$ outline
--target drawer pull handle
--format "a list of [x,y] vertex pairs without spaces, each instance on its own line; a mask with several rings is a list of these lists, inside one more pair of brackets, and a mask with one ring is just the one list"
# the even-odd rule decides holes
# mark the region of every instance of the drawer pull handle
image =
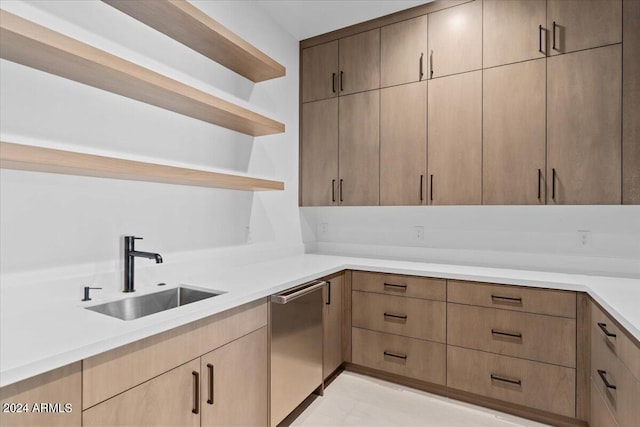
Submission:
[[387,290],[402,292],[406,292],[407,288],[407,285],[401,285],[388,283],[384,283],[384,288],[391,288]]
[[390,318],[397,319],[405,321],[407,320],[407,315],[400,315],[388,313],[385,312],[384,315],[385,318]]
[[208,364],[206,365],[208,369],[209,381],[209,395],[207,401],[208,404],[213,405],[214,403],[214,368],[213,364]]
[[612,389],[617,389],[617,386],[610,383],[609,382],[606,377],[607,372],[603,370],[597,370],[598,373],[604,383],[607,388]]
[[493,374],[490,375],[492,381],[493,380],[504,382],[520,386],[522,385],[522,381],[519,379],[515,379],[497,375]]
[[493,303],[496,304],[510,304],[521,305],[522,303],[522,298],[520,297],[511,297],[495,295],[492,294],[491,297]]
[[520,333],[514,333],[496,330],[495,329],[491,329],[492,336],[493,335],[503,336],[520,340],[522,340],[522,334]]
[[387,356],[400,359],[405,360],[407,359],[407,355],[400,354],[387,351],[384,351],[384,355]]
[[598,327],[602,330],[604,334],[608,337],[616,338],[617,336],[618,335],[607,330],[607,325],[608,324],[599,322],[598,324],[597,322]]
[[199,391],[200,389],[199,372],[195,371],[192,371],[192,375],[194,380],[193,383],[194,406],[192,410],[192,413],[197,414],[199,414],[200,410],[200,395]]

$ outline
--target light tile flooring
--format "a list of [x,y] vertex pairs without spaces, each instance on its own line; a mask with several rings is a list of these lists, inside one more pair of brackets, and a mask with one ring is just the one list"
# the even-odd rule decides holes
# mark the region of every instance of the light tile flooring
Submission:
[[323,397],[316,398],[290,425],[295,426],[360,426],[364,427],[385,426],[482,427],[540,427],[545,425],[517,417],[457,401],[350,372],[343,372],[327,387]]

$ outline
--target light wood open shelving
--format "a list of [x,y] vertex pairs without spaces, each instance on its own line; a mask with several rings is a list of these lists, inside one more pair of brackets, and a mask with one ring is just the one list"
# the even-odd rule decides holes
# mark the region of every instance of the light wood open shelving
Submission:
[[284,124],[271,119],[204,92],[64,35],[0,9],[0,57],[21,64],[127,97],[253,136],[259,136],[284,132]]
[[0,168],[96,177],[186,185],[194,186],[251,191],[284,190],[284,182],[256,178],[163,165],[96,155],[12,143],[1,141],[0,146]]
[[259,82],[284,76],[286,72],[286,68],[235,34],[191,4],[184,0],[101,0],[117,9],[176,40],[233,71],[255,82]]

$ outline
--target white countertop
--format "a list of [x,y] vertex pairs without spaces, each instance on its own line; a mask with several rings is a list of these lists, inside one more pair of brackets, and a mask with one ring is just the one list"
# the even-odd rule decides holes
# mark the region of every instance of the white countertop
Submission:
[[360,270],[520,285],[586,292],[601,305],[640,342],[640,279],[619,278],[520,270],[323,255],[307,254],[282,258],[227,270],[202,272],[185,283],[171,283],[164,288],[149,287],[136,292],[135,296],[166,289],[181,284],[227,292],[222,295],[131,321],[125,321],[83,309],[88,306],[131,296],[123,293],[104,295],[86,303],[80,302],[78,292],[54,292],[52,287],[14,286],[3,290],[0,305],[0,386],[4,386],[199,319],[230,309],[305,282],[346,269]]

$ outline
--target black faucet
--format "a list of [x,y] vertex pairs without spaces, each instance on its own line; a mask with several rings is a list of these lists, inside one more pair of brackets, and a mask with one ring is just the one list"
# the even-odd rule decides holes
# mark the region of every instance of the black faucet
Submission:
[[156,263],[162,263],[163,261],[161,255],[157,253],[144,252],[135,250],[134,245],[134,241],[137,239],[142,240],[142,237],[126,236],[124,238],[125,249],[124,258],[125,265],[124,274],[124,288],[123,292],[135,292],[134,281],[134,261],[135,257],[141,257],[151,259],[155,259]]

